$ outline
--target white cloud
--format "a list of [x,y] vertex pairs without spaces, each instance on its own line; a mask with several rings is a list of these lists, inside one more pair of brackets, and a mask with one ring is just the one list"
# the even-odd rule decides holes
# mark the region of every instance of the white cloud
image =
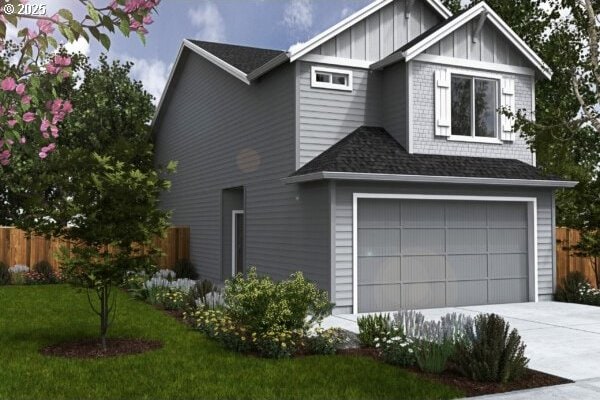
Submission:
[[69,42],[65,44],[65,49],[70,53],[81,53],[84,55],[88,56],[90,52],[90,43],[83,38],[81,36],[77,41],[73,42]]
[[216,4],[209,0],[205,0],[203,4],[194,9],[190,10],[188,15],[193,25],[200,30],[198,34],[198,39],[209,41],[221,42],[225,40],[226,36],[225,31],[225,25],[224,20]]
[[154,102],[156,104],[160,99],[165,88],[173,64],[168,64],[158,59],[147,59],[131,57],[126,55],[118,58],[124,61],[129,61],[134,64],[131,70],[131,77],[142,82],[145,90],[155,97]]
[[313,5],[311,0],[291,0],[286,6],[284,10],[283,21],[284,25],[293,30],[302,31],[307,31],[313,26]]
[[343,18],[343,19],[347,17],[351,14],[353,13],[353,11],[352,9],[348,7],[344,7],[341,12],[341,18]]
[[302,48],[305,44],[305,42],[297,42],[289,47],[288,52],[293,53],[297,51],[298,49]]

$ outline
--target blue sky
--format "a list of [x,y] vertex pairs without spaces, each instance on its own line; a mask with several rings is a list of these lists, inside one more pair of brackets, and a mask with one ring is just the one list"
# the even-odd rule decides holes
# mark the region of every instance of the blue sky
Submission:
[[[145,47],[135,35],[128,39],[114,35],[109,57],[133,61],[135,65],[132,74],[135,79],[141,80],[148,91],[157,97],[161,94],[180,45],[183,38],[190,38],[277,49],[287,49],[293,44],[307,40],[369,3],[372,0],[163,0],[159,6],[155,22],[151,27]],[[86,52],[94,59],[103,49],[95,42],[89,46],[84,42],[71,47]],[[68,0],[59,0],[63,7],[68,4]]]

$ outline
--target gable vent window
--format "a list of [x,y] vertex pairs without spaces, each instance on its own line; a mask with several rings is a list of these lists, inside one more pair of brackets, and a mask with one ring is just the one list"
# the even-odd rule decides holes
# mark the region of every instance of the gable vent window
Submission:
[[329,68],[315,67],[313,66],[311,70],[311,87],[347,91],[352,91],[352,71],[348,70],[333,69]]

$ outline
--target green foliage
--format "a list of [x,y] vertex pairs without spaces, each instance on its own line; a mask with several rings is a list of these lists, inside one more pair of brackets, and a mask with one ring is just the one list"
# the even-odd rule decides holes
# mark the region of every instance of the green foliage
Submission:
[[505,383],[520,379],[524,375],[529,360],[524,356],[525,346],[516,329],[509,332],[510,326],[503,318],[494,314],[478,315],[472,325],[467,330],[465,338],[457,343],[454,360],[460,372],[467,377],[477,381]]
[[556,292],[555,297],[556,301],[578,303],[582,302],[582,294],[581,290],[584,285],[589,285],[589,282],[583,273],[579,271],[571,271],[561,281]]
[[446,340],[441,342],[437,342],[424,340],[420,340],[414,347],[414,354],[417,364],[421,370],[425,372],[438,374],[445,371],[449,358],[455,353],[455,345],[452,341]]
[[54,270],[51,264],[47,261],[43,260],[44,261],[40,261],[33,265],[32,271],[33,271],[43,276],[49,280],[53,278],[54,276]]
[[375,348],[377,348],[380,356],[386,363],[403,367],[407,367],[414,366],[416,362],[415,355],[415,343],[413,339],[407,337],[400,333],[396,334],[396,336],[379,338],[377,336],[374,340],[375,344]]
[[320,322],[326,316],[330,314],[333,306],[329,301],[327,292],[318,289],[316,285],[306,280],[301,272],[293,273],[289,279],[279,282],[274,282],[268,277],[259,277],[256,268],[252,267],[245,277],[240,274],[226,282],[224,294],[225,305],[229,315],[233,320],[254,332],[263,333],[271,330],[282,331],[307,330],[312,324]]
[[336,353],[340,345],[345,341],[346,337],[343,331],[338,328],[331,328],[327,329],[317,328],[312,332],[305,339],[307,349],[309,353],[317,355],[331,355]]
[[[196,329],[219,342],[222,346],[228,349],[239,352],[246,352],[251,350],[252,346],[256,344],[256,335],[251,335],[247,330],[234,322],[227,314],[224,310],[219,310],[204,309],[197,310],[189,314],[184,313],[186,320],[193,325]],[[255,340],[249,339],[251,337]]]
[[176,262],[173,268],[177,278],[185,278],[195,280],[197,280],[199,276],[193,264],[190,260],[185,259],[181,259]]
[[396,330],[389,316],[390,315],[376,314],[372,314],[359,317],[358,316],[357,323],[359,329],[358,338],[362,345],[362,346],[370,348],[375,347],[376,339],[387,339],[397,334]]
[[209,280],[206,279],[196,282],[196,284],[192,289],[190,295],[191,306],[199,307],[207,309],[220,307],[222,298],[220,289]]
[[0,286],[10,284],[11,280],[11,274],[10,276],[9,268],[4,262],[0,261]]
[[596,229],[592,231],[585,231],[582,233],[578,244],[574,247],[576,251],[576,255],[591,259],[591,266],[595,276],[595,283],[597,288],[600,288],[600,230]]

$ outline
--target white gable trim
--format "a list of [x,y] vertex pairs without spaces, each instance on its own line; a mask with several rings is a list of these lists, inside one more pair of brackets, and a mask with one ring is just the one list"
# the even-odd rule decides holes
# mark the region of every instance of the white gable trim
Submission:
[[[327,41],[378,11],[394,1],[395,0],[377,0],[351,15],[337,24],[309,40],[290,54],[290,61],[293,62],[310,52]],[[449,18],[452,14],[443,4],[440,0],[424,0],[445,19]]]
[[196,45],[190,41],[184,38],[183,44],[188,48],[197,54],[203,57],[212,63],[223,69],[228,72],[232,75],[248,85],[250,85],[250,81],[248,78],[247,74],[202,48]]
[[[518,48],[525,57],[534,65],[535,65],[544,76],[549,79],[552,77],[552,72],[549,66],[507,25],[486,3],[482,2],[465,12],[457,18],[409,48],[401,53],[405,61],[409,61],[418,56],[428,48],[476,17],[483,13],[487,13],[487,20],[494,24],[498,29],[514,46]],[[385,63],[385,60],[377,66]]]

